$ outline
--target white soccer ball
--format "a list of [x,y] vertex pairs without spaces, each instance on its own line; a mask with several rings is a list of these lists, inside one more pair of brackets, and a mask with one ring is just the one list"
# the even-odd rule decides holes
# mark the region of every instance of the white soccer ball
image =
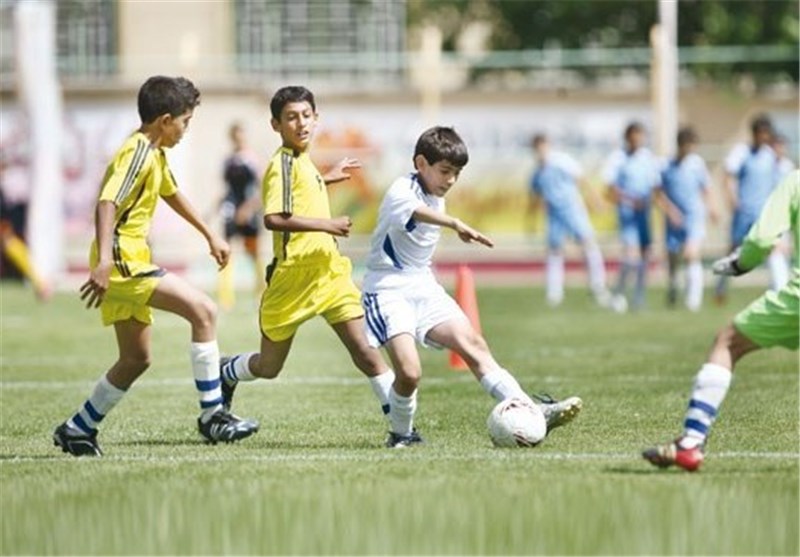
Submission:
[[487,420],[487,424],[490,437],[496,447],[534,447],[543,440],[547,432],[547,427],[544,415],[539,407],[521,399],[509,398],[499,403],[494,407]]

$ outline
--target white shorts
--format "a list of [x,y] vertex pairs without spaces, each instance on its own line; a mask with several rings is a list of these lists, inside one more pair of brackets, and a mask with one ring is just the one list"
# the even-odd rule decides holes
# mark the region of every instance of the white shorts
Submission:
[[374,347],[380,347],[393,337],[404,333],[412,335],[420,344],[427,347],[442,348],[441,346],[426,339],[428,332],[436,326],[449,320],[460,319],[467,320],[466,315],[451,296],[436,282],[428,283],[422,286],[418,281],[401,288],[379,289],[372,292],[364,291],[362,295],[362,304],[365,314],[365,326],[369,344]]

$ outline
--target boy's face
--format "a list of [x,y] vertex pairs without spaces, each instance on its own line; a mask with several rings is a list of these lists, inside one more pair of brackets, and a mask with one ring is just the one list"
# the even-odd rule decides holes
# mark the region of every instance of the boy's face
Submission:
[[686,141],[678,145],[678,155],[682,158],[688,155],[694,151],[696,144],[691,141]]
[[190,109],[178,116],[173,116],[169,114],[162,115],[160,118],[161,124],[161,147],[172,147],[179,143],[183,136],[186,132],[193,114],[193,109]]
[[297,151],[304,151],[308,148],[318,121],[318,115],[307,101],[287,103],[283,108],[279,120],[271,119],[271,123],[273,130],[279,133],[285,146]]
[[644,145],[645,141],[645,135],[643,131],[639,130],[633,130],[628,136],[627,141],[629,147],[631,151],[635,151]]
[[462,169],[445,160],[439,161],[432,165],[430,165],[423,155],[416,155],[415,160],[416,168],[422,180],[422,183],[427,192],[438,197],[443,197],[456,182]]

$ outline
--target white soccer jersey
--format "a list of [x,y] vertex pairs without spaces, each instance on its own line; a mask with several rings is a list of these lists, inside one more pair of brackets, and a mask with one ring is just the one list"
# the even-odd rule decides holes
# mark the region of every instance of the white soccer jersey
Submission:
[[398,274],[414,274],[422,272],[429,272],[432,258],[441,233],[440,226],[418,222],[411,216],[419,207],[426,206],[438,212],[445,212],[445,202],[443,198],[426,193],[422,186],[416,173],[396,179],[386,193],[379,210],[378,222],[372,236],[370,252],[367,261],[368,275],[372,275],[372,284],[380,276]]

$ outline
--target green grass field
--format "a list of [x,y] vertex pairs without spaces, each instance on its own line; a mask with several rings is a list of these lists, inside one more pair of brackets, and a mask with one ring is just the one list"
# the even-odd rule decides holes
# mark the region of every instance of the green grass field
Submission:
[[[798,555],[798,353],[777,349],[751,355],[742,362],[709,444],[707,461],[699,474],[656,470],[638,457],[642,448],[677,435],[693,377],[716,330],[759,291],[739,288],[727,308],[708,307],[698,314],[662,308],[663,291],[653,290],[646,313],[618,316],[592,307],[583,291],[569,291],[566,304],[557,310],[546,309],[540,289],[483,289],[478,291],[483,329],[498,360],[515,373],[526,388],[559,396],[578,394],[585,399],[584,412],[571,426],[558,430],[535,450],[492,449],[484,424],[493,402],[468,374],[448,370],[446,353],[423,351],[424,373],[417,424],[428,443],[402,452],[382,448],[387,429],[370,389],[321,319],[302,327],[283,375],[278,381],[243,385],[237,393],[236,413],[261,420],[262,431],[237,445],[204,446],[195,432],[196,400],[188,364],[188,325],[169,315],[156,316],[152,368],[105,421],[99,438],[106,455],[101,459],[75,459],[52,447],[51,430],[81,405],[94,381],[116,357],[113,330],[101,328],[97,314],[83,310],[76,295],[60,294],[50,305],[36,305],[29,291],[3,283],[0,397],[0,485],[2,497],[0,543],[2,554],[377,554]],[[225,353],[258,347],[255,302],[246,298],[220,320],[220,344]]]

